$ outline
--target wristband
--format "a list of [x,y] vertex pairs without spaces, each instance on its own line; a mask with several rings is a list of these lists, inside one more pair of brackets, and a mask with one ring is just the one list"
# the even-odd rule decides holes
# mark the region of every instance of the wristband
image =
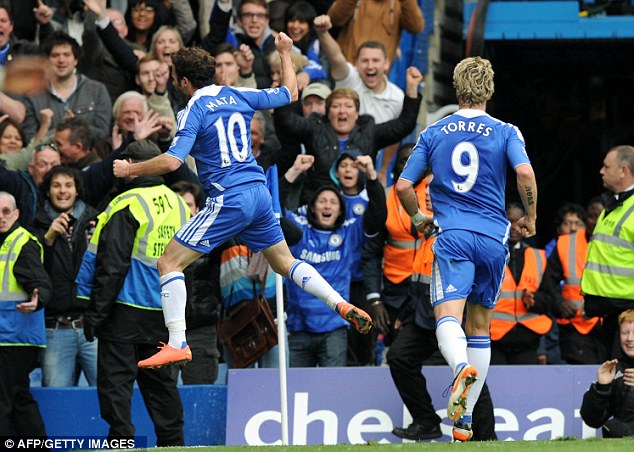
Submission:
[[425,216],[419,209],[417,213],[414,215],[410,217],[412,222],[415,226],[419,226],[425,222]]

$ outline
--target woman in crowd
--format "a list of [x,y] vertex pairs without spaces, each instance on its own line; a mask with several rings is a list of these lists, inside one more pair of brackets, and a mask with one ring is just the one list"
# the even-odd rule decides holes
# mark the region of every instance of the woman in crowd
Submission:
[[292,4],[286,9],[285,16],[285,31],[287,35],[293,39],[294,44],[308,60],[308,64],[303,68],[303,72],[298,75],[298,84],[301,77],[307,77],[302,86],[305,86],[315,81],[324,80],[328,80],[328,73],[323,60],[320,55],[320,51],[319,42],[313,24],[316,14],[314,7],[307,1],[301,0]]
[[18,151],[26,145],[27,141],[23,131],[20,126],[16,122],[9,118],[7,118],[0,122],[0,154],[12,153]]

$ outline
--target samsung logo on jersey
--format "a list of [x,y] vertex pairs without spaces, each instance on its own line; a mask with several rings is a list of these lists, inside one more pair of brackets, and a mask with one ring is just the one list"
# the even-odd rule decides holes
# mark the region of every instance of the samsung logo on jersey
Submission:
[[320,263],[333,261],[337,261],[341,259],[340,251],[329,251],[322,253],[317,253],[309,251],[305,249],[300,253],[300,259],[313,263]]
[[237,105],[237,103],[233,96],[229,96],[228,100],[227,101],[227,97],[222,96],[224,97],[220,97],[214,98],[214,101],[209,101],[205,106],[215,112],[215,108],[219,108],[220,106],[227,105]]
[[463,121],[459,121],[455,122],[451,122],[440,128],[446,134],[454,132],[465,132],[478,133],[483,135],[481,136],[489,136],[492,130],[492,127],[487,127],[482,123],[478,123],[471,121],[467,122]]

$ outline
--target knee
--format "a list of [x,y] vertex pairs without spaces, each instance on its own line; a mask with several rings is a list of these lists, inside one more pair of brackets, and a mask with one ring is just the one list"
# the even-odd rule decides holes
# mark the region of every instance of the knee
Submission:
[[164,275],[168,273],[169,273],[169,265],[167,261],[164,257],[164,255],[158,259],[157,266],[160,275]]
[[284,277],[288,278],[291,266],[295,259],[291,258],[292,259],[272,259],[269,263],[274,272]]
[[184,268],[180,268],[175,260],[170,258],[170,257],[166,252],[158,259],[157,266],[160,276],[173,272],[182,272]]

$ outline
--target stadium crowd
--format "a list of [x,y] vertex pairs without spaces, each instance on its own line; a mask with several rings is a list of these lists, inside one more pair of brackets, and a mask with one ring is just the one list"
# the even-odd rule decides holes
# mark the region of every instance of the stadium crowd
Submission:
[[[419,367],[444,363],[434,336],[435,320],[420,300],[427,300],[436,231],[419,232],[401,206],[394,185],[415,145],[407,138],[421,131],[422,73],[415,67],[407,68],[403,90],[387,78],[403,31],[421,33],[426,23],[417,1],[200,0],[0,0],[0,62],[5,76],[0,98],[0,287],[0,434],[47,435],[36,403],[29,392],[29,372],[41,366],[43,386],[75,386],[82,372],[89,384],[98,388],[102,416],[110,425],[110,436],[133,436],[130,402],[133,381],[138,382],[155,425],[159,446],[183,445],[183,411],[165,408],[179,405],[177,366],[137,370],[135,362],[148,357],[168,333],[159,308],[124,302],[125,294],[158,288],[158,273],[141,286],[126,272],[150,272],[143,265],[159,256],[178,228],[205,206],[206,198],[193,159],[163,177],[114,178],[113,160],[146,161],[170,149],[186,106],[174,81],[172,56],[183,47],[201,47],[215,58],[215,84],[264,90],[281,86],[282,69],[274,38],[282,31],[293,40],[292,59],[300,94],[297,103],[256,114],[249,125],[235,121],[234,127],[249,126],[253,156],[265,173],[275,164],[284,235],[295,256],[312,264],[347,300],[371,314],[375,327],[367,336],[357,332],[338,315],[289,283],[285,301],[290,367],[371,366],[386,360],[398,389],[414,418],[411,426],[395,429],[394,434],[414,441],[442,436]],[[491,364],[601,364],[598,382],[583,402],[606,405],[616,368],[632,367],[632,333],[624,339],[624,323],[630,332],[633,318],[620,313],[634,308],[634,147],[621,145],[607,152],[600,175],[608,192],[589,201],[585,207],[564,202],[553,223],[558,232],[544,251],[512,229],[525,214],[522,204],[509,200],[505,210],[510,223],[509,260],[491,325]],[[260,258],[235,237],[213,252],[198,259],[186,269],[188,340],[194,360],[181,371],[184,384],[215,383],[220,361],[232,362],[218,341],[217,324],[228,308],[262,293],[275,311],[274,279]],[[491,394],[486,386],[474,415],[482,420],[474,439],[494,439]],[[413,184],[420,207],[432,215],[427,176]],[[614,433],[616,423],[594,413],[592,423]],[[276,346],[255,365],[277,367]],[[631,392],[634,385],[630,371],[614,391]],[[617,431],[633,432],[631,409]],[[166,225],[153,232],[149,224],[160,215]],[[405,348],[406,341],[430,341],[419,349]],[[94,281],[85,277],[86,268],[92,265]],[[377,356],[377,342],[387,348]]]

